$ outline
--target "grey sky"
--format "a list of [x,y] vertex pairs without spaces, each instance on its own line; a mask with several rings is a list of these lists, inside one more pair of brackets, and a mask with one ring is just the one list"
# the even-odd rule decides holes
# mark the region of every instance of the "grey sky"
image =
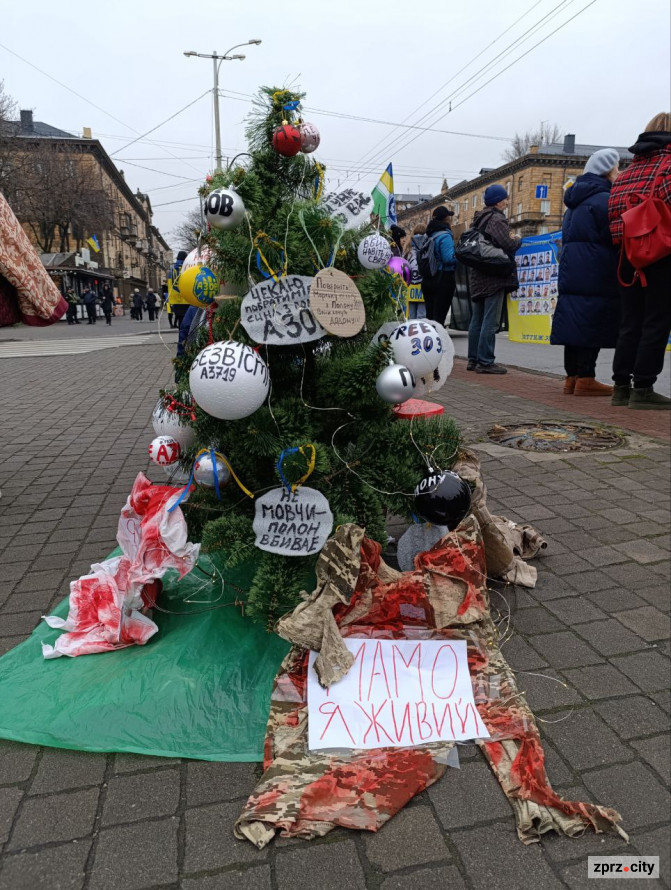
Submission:
[[[398,0],[342,0],[338,3],[261,0],[234,3],[199,0],[178,4],[155,0],[117,0],[112,4],[34,1],[4,5],[0,43],[118,118],[114,120],[0,47],[0,77],[21,108],[34,108],[35,118],[78,134],[89,125],[135,188],[148,192],[155,208],[155,221],[166,238],[192,205],[198,184],[213,167],[213,122],[211,94],[203,98],[147,138],[119,152],[127,142],[161,122],[213,86],[211,61],[183,57],[184,50],[224,53],[233,44],[260,37],[263,45],[240,49],[248,58],[221,64],[220,88],[250,95],[262,84],[300,86],[307,94],[305,107],[386,121],[414,123],[418,117],[451,95],[452,109],[435,127],[467,133],[509,137],[547,120],[576,135],[578,142],[629,146],[653,114],[671,107],[669,0],[510,0],[505,5],[498,0],[423,0],[417,4]],[[350,173],[347,183],[369,192],[390,159],[394,165],[396,191],[437,193],[444,173],[449,184],[475,176],[481,167],[500,164],[504,141],[427,132],[414,139],[418,132],[305,111],[304,117],[318,125],[323,140],[315,156],[328,165],[331,188]],[[221,98],[223,156],[244,150],[244,117],[250,111],[247,98]],[[465,82],[546,15],[545,23],[470,83]],[[471,93],[577,12],[577,17],[471,97]],[[421,123],[427,127],[448,110],[447,104]],[[419,111],[415,110],[449,79],[450,83]]]

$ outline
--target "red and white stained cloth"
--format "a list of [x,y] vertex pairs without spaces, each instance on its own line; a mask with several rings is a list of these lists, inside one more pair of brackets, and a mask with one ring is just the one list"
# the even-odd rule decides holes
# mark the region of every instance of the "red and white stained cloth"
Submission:
[[71,582],[69,612],[66,620],[56,616],[44,617],[48,626],[66,631],[53,645],[42,644],[43,655],[46,659],[102,652],[145,643],[157,632],[158,627],[143,611],[150,607],[160,589],[160,580],[168,569],[177,569],[180,579],[193,569],[199,555],[200,545],[188,542],[186,522],[180,507],[168,512],[174,497],[179,495],[181,488],[153,485],[141,472],[137,477],[119,520],[117,539],[124,554],[91,566],[91,573]]
[[0,326],[14,324],[20,321],[28,325],[43,326],[56,322],[65,314],[68,305],[47,272],[24,230],[3,195],[0,192]]

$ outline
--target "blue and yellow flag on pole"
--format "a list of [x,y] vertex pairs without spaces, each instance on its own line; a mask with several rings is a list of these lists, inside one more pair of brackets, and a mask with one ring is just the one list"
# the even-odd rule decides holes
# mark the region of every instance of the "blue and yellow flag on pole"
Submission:
[[373,203],[373,213],[377,215],[380,219],[381,224],[387,227],[397,222],[394,191],[392,162],[390,163],[382,175],[378,183],[372,191]]
[[100,247],[96,234],[87,239],[87,242],[91,248],[95,253],[100,252]]

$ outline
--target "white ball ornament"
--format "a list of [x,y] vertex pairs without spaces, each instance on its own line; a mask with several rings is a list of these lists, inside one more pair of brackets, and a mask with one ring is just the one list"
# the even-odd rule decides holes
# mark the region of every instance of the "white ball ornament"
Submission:
[[196,356],[189,373],[190,390],[198,406],[213,417],[223,420],[236,420],[253,414],[264,402],[268,394],[270,383],[268,368],[261,356],[250,347],[235,341],[221,341],[207,346]]
[[215,455],[214,462],[212,456],[208,453],[200,456],[195,462],[193,472],[195,482],[204,487],[211,488],[215,488],[215,469],[216,471],[216,478],[219,488],[223,487],[230,482],[231,475],[229,469],[221,458]]
[[397,364],[391,364],[381,372],[376,381],[376,389],[379,396],[385,401],[392,404],[401,404],[411,398],[415,391],[415,380],[412,374],[407,368]]
[[233,189],[222,188],[212,191],[205,200],[204,209],[206,219],[211,227],[222,230],[233,229],[242,223],[245,215],[245,206],[239,194]]
[[[195,432],[192,427],[187,425],[179,414],[175,411],[169,411],[165,404],[164,398],[162,396],[157,402],[152,414],[151,420],[154,431],[157,436],[170,436],[178,442],[182,451],[188,450],[195,441]],[[183,398],[184,404],[188,403],[188,394],[184,394]]]
[[381,235],[375,233],[365,237],[358,246],[357,252],[360,263],[367,269],[377,269],[386,267],[392,255],[392,251],[388,241]]
[[420,377],[430,373],[438,367],[444,352],[444,348],[441,336],[429,322],[419,320],[406,322],[398,326],[391,332],[389,340],[395,362],[409,369],[415,377]]
[[172,436],[162,435],[155,438],[150,444],[148,450],[150,459],[156,464],[160,466],[168,466],[177,462],[180,458],[180,445]]
[[299,125],[298,129],[300,134],[301,147],[300,149],[304,154],[308,154],[314,152],[320,144],[320,133],[318,129],[314,124],[308,122],[304,122]]

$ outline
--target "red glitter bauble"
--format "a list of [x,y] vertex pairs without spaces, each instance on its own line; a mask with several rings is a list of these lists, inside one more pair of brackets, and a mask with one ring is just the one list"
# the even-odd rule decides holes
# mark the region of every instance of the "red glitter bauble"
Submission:
[[285,124],[276,128],[273,133],[272,142],[274,149],[283,156],[288,157],[294,157],[301,149],[301,134],[297,128],[289,124]]

